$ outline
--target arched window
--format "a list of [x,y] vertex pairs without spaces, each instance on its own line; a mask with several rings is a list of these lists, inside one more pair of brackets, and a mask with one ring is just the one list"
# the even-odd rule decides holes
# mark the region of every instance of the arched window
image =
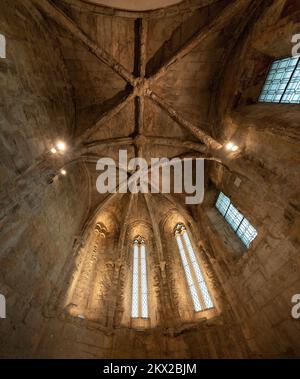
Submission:
[[147,270],[146,255],[145,240],[140,236],[134,237],[133,246],[133,258],[132,291],[132,312],[131,314],[132,318],[148,318],[148,299],[147,276]]
[[194,308],[196,312],[202,311],[214,307],[211,297],[209,293],[201,270],[190,240],[186,229],[183,224],[177,224],[175,228],[174,232],[178,247],[187,282],[193,302]]

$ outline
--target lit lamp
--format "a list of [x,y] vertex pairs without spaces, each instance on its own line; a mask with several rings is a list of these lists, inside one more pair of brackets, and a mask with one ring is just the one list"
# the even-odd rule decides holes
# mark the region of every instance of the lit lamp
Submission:
[[58,152],[62,153],[66,150],[66,146],[65,142],[61,141],[58,141],[55,146],[50,149],[50,151],[52,154],[56,154]]
[[60,141],[58,141],[56,145],[57,149],[62,152],[66,150],[66,144],[64,142]]
[[229,151],[234,152],[238,150],[238,146],[231,142],[228,142],[226,145],[226,149]]

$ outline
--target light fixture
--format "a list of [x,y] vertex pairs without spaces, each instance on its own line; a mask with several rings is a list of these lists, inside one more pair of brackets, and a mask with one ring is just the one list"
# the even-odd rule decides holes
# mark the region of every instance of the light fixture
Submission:
[[231,142],[229,142],[226,144],[226,148],[229,152],[230,151],[234,152],[238,150],[238,146]]
[[57,149],[60,151],[61,151],[61,152],[66,150],[66,144],[64,142],[60,141],[59,140],[56,144]]
[[56,148],[53,147],[53,149],[52,147],[50,151],[52,151],[50,152],[54,154],[58,152],[57,151]]
[[67,173],[65,169],[61,169],[61,171],[60,171],[62,175],[66,175]]

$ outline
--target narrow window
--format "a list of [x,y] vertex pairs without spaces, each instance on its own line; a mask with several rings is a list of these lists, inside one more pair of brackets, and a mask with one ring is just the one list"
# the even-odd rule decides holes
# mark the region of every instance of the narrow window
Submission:
[[296,56],[277,60],[273,62],[269,71],[263,88],[259,100],[261,102],[288,103],[300,104],[300,57]]
[[221,191],[215,205],[218,210],[222,215],[230,226],[240,239],[244,245],[248,248],[250,247],[252,241],[256,238],[257,234],[256,230],[237,208],[235,208],[228,197],[224,195]]
[[6,300],[4,296],[5,295],[0,294],[0,318],[6,318]]
[[5,59],[6,57],[6,39],[4,35],[0,34],[0,57],[1,59]]
[[133,263],[132,286],[132,318],[148,318],[148,299],[147,276],[147,271],[146,254],[145,241],[141,236],[137,236],[133,242]]
[[197,259],[194,252],[192,245],[185,227],[183,224],[177,224],[174,231],[179,251],[187,282],[189,288],[195,311],[198,312],[206,309],[213,308],[213,303],[211,297],[209,293]]

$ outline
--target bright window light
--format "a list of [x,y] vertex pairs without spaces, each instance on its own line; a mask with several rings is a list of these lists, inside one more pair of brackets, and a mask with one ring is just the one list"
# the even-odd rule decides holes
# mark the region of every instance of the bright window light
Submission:
[[240,239],[244,245],[248,248],[250,247],[252,241],[256,238],[257,234],[258,234],[256,230],[237,208],[235,208],[228,197],[224,195],[221,191],[215,205],[216,207]]
[[232,204],[230,204],[228,209],[227,210],[225,217],[226,220],[235,232],[236,232],[240,225],[244,217],[243,216]]
[[133,246],[133,263],[132,286],[132,309],[131,314],[132,318],[148,318],[148,297],[147,274],[147,270],[146,253],[145,242],[143,238],[138,236],[134,239]]
[[140,270],[141,276],[141,314],[142,318],[147,318],[148,316],[148,305],[147,301],[148,297],[147,284],[147,278],[146,261],[145,250],[145,246],[142,244],[140,247],[140,258],[141,266]]
[[184,269],[187,282],[191,295],[194,307],[194,308],[196,312],[201,311],[201,306],[197,292],[195,286],[190,268],[184,249],[180,235],[176,235],[176,239],[180,254],[182,263]]
[[213,304],[210,296],[204,279],[193,249],[188,235],[186,231],[183,234],[183,238],[187,249],[189,254],[189,257],[193,267],[198,284],[199,287],[205,304],[205,308],[212,308]]
[[230,204],[230,199],[221,192],[220,193],[217,200],[216,205],[217,208],[222,215],[225,216],[226,213]]
[[300,104],[300,57],[298,56],[276,60],[272,63],[259,99],[260,102],[287,103]]
[[139,263],[139,249],[137,245],[134,245],[133,250],[133,268],[132,289],[132,316],[133,318],[137,318],[139,314]]
[[197,312],[207,309],[212,308],[214,306],[210,295],[207,288],[204,278],[187,232],[183,224],[178,224],[175,229],[175,236],[182,263],[184,269],[185,275],[190,292],[193,303],[194,309]]
[[6,57],[6,39],[4,35],[2,34],[0,34],[0,57],[1,59],[5,59]]
[[257,233],[256,229],[252,226],[246,218],[244,218],[239,227],[236,233],[243,242],[245,245],[248,249],[252,241],[256,238],[257,234]]

